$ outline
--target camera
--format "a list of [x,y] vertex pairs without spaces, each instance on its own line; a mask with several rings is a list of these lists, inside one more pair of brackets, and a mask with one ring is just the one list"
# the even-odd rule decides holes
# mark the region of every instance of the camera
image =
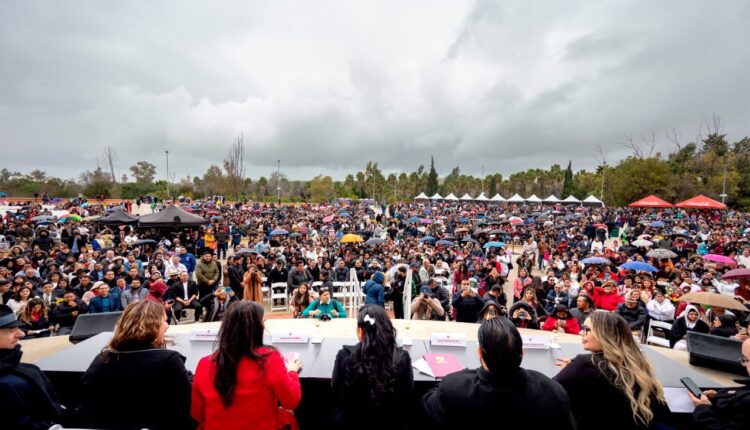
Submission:
[[331,320],[331,316],[328,314],[321,314],[319,318],[320,321],[329,321]]

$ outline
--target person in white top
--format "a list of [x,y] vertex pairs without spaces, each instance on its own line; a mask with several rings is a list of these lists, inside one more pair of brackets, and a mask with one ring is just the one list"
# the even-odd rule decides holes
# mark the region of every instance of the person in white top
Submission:
[[501,271],[500,275],[503,277],[507,277],[509,273],[509,265],[511,262],[511,251],[507,250],[506,252],[497,257],[497,261],[501,263]]
[[750,268],[750,248],[744,248],[741,255],[737,256],[736,259],[738,265],[742,265],[746,268]]
[[600,254],[603,252],[604,246],[603,242],[597,237],[595,237],[591,245],[591,252],[595,254]]
[[666,322],[670,322],[674,320],[675,307],[670,301],[666,299],[663,292],[658,289],[654,289],[654,298],[648,302],[646,306],[649,316],[653,319]]
[[169,260],[165,268],[165,272],[168,273],[171,271],[174,271],[178,273],[187,272],[186,266],[182,264],[178,255],[173,255]]
[[126,236],[124,240],[130,246],[135,242],[139,239],[138,238],[133,231],[130,231]]

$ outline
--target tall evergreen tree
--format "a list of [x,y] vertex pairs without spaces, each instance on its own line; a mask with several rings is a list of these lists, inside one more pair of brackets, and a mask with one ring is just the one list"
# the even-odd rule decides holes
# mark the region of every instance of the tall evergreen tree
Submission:
[[427,180],[427,195],[431,196],[438,192],[438,176],[434,166],[434,157],[431,156],[431,165]]
[[572,194],[573,186],[572,160],[569,160],[569,163],[565,172],[563,186],[562,194],[559,198],[564,198]]

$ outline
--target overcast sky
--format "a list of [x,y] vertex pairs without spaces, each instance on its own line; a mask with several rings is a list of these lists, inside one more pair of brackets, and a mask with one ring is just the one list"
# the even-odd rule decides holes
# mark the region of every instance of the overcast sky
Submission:
[[663,151],[671,150],[664,131],[675,127],[688,142],[701,120],[718,115],[731,143],[750,133],[750,2],[746,1],[473,1],[450,0],[356,1],[21,1],[4,1],[0,15],[0,166],[24,172],[39,168],[59,177],[75,177],[82,169],[93,168],[105,146],[119,149],[118,177],[139,159],[157,164],[161,178],[165,173],[164,150],[170,150],[170,172],[177,177],[202,175],[210,164],[220,164],[235,136],[244,133],[250,177],[269,175],[280,158],[282,172],[293,179],[306,179],[322,172],[340,179],[374,159],[385,171],[411,171],[434,155],[440,177],[457,165],[465,173],[509,173],[573,160],[574,170],[595,168],[597,147],[601,146],[611,162],[628,155],[624,136],[656,133]]

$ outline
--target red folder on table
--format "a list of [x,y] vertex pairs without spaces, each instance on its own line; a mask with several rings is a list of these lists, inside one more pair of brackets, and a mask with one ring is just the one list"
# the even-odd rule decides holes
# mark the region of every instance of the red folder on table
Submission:
[[424,353],[424,359],[425,359],[436,378],[441,378],[447,375],[464,369],[464,367],[453,353]]

